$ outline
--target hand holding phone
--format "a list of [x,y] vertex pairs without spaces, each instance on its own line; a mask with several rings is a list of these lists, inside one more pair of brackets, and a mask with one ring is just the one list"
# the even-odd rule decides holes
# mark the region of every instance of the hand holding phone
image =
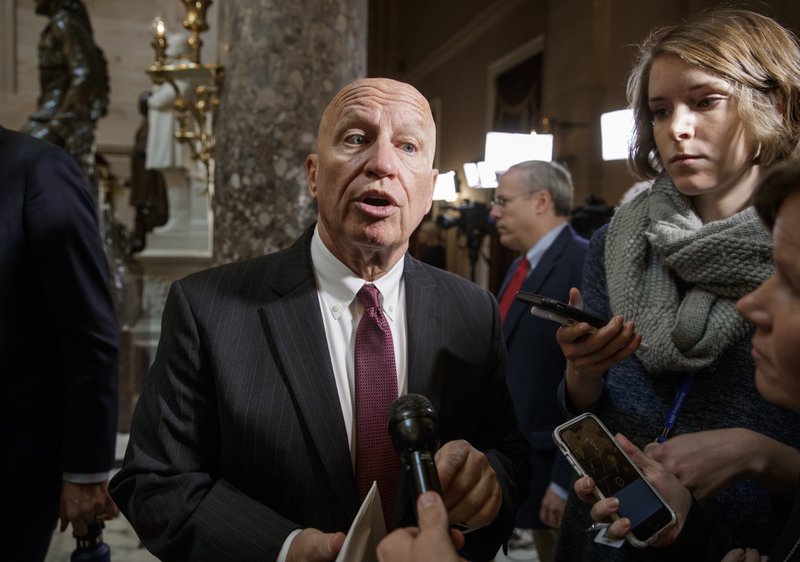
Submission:
[[531,314],[550,320],[557,322],[565,326],[573,326],[584,321],[592,327],[591,333],[605,326],[608,322],[608,320],[578,308],[556,300],[540,295],[521,291],[517,293],[516,299],[531,305]]
[[626,539],[636,547],[643,547],[654,542],[661,534],[675,523],[677,517],[671,508],[619,445],[608,430],[597,417],[590,413],[586,413],[557,427],[553,434],[554,441],[578,473],[594,479],[598,499],[615,496],[619,501],[618,515],[630,519],[631,528]]

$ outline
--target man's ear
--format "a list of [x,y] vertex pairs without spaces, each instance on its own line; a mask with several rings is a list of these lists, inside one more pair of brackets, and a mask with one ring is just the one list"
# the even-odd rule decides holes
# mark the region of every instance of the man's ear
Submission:
[[309,154],[306,159],[306,167],[307,183],[308,189],[311,195],[312,199],[317,200],[317,164],[318,154]]
[[431,211],[432,205],[432,199],[435,188],[436,183],[439,173],[438,169],[432,169],[430,189],[428,195],[428,203],[426,209],[426,214]]
[[541,213],[545,211],[549,208],[553,207],[552,197],[550,193],[546,190],[541,190],[533,193],[532,198],[534,202],[536,211],[539,213]]

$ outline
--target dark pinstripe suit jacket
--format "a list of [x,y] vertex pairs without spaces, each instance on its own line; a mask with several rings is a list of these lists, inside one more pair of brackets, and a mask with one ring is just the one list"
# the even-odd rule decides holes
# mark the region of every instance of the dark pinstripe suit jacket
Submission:
[[[132,421],[131,439],[122,470],[112,483],[112,494],[146,546],[163,560],[220,561],[273,560],[289,532],[299,527],[346,532],[359,507],[347,439],[329,355],[310,261],[311,230],[286,251],[208,270],[174,283],[167,301],[158,353]],[[490,559],[510,532],[518,499],[529,478],[528,448],[519,433],[505,382],[505,355],[496,303],[491,295],[470,282],[406,257],[404,276],[408,315],[408,391],[428,396],[439,414],[442,442],[463,438],[485,452],[497,473],[504,491],[504,507],[493,525],[468,535],[468,556],[476,560]],[[409,522],[410,509],[398,509],[399,520]]]

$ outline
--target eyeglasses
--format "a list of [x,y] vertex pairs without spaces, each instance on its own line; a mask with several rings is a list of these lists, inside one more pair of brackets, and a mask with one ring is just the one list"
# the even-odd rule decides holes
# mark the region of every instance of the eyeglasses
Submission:
[[533,193],[523,193],[515,196],[509,197],[498,196],[493,198],[491,201],[491,207],[498,206],[502,208],[506,208],[509,203],[514,200],[520,198],[529,198]]

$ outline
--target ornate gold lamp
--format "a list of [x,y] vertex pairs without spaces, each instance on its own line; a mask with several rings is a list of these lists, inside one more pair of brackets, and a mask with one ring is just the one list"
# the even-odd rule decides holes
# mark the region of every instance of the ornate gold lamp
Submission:
[[[203,64],[200,59],[202,41],[200,34],[208,29],[206,18],[206,12],[213,0],[181,0],[187,10],[182,24],[190,33],[188,43],[191,50],[189,61],[172,63],[166,61],[167,43],[165,23],[159,17],[153,21],[153,46],[155,53],[155,62],[146,70],[155,84],[169,83],[175,89],[175,100],[174,104],[178,126],[175,137],[189,146],[193,158],[202,162],[206,168],[208,182],[211,182],[211,166],[214,157],[215,135],[215,124],[220,101],[220,93],[224,74],[222,66],[215,64]],[[179,81],[190,85],[188,89],[179,87]]]

